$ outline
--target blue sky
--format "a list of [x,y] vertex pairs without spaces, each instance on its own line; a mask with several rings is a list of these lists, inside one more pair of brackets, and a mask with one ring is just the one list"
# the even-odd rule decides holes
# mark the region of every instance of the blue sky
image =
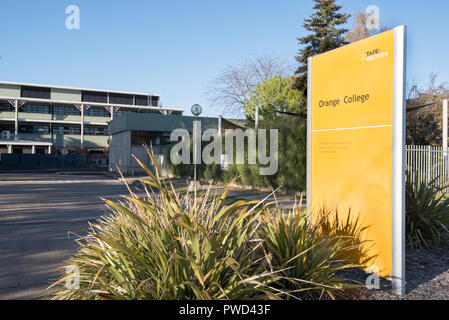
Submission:
[[[169,0],[165,1],[139,0],[120,1],[116,0],[39,0],[0,0],[0,81],[11,81],[117,90],[159,93],[165,106],[189,110],[192,104],[200,103],[205,111],[203,115],[219,115],[204,94],[211,81],[225,66],[241,63],[244,59],[266,54],[285,59],[293,64],[298,47],[296,38],[304,35],[303,20],[312,13],[313,0],[229,0],[225,1],[205,0]],[[449,21],[446,17],[449,10],[449,0],[412,1],[400,0],[391,1],[383,0],[339,0],[344,12],[352,14],[373,4],[380,8],[382,24],[392,27],[403,24],[408,25],[408,79],[415,78],[425,86],[429,72],[439,72],[439,81],[449,81]],[[79,6],[81,13],[81,29],[69,31],[65,27],[66,7],[73,4]]]

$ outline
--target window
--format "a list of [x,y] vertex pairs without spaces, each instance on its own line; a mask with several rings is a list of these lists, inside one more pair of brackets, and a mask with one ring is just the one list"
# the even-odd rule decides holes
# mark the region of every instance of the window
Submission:
[[52,128],[52,132],[55,134],[63,135],[64,127],[59,126],[55,126]]
[[54,134],[65,135],[65,134],[70,135],[80,135],[81,132],[80,127],[68,126],[54,126],[53,128],[53,132]]
[[29,104],[25,104],[22,108],[21,112],[30,113],[49,114],[50,112],[50,107],[45,105]]
[[108,134],[108,128],[106,127],[92,127],[88,126],[90,127],[84,127],[84,133],[85,135],[100,136],[107,136]]
[[129,110],[121,110],[121,109],[117,111],[113,114],[116,116],[119,116],[125,114],[137,113],[137,112]]
[[11,104],[7,103],[0,103],[0,112],[14,112],[14,108]]
[[132,95],[120,94],[114,93],[110,93],[109,96],[109,103],[112,104],[132,105],[134,104],[133,101],[134,96]]
[[108,111],[104,108],[98,108],[92,107],[86,110],[85,110],[84,114],[85,116],[100,117],[110,117],[110,115]]
[[150,96],[146,96],[136,95],[135,98],[135,105],[142,106],[149,106],[150,100],[151,102],[151,98]]
[[100,150],[90,150],[88,151],[89,155],[104,155],[104,151]]
[[22,86],[21,89],[21,97],[26,98],[47,99],[51,99],[51,89],[49,88],[40,87]]
[[0,126],[0,132],[5,131],[11,131],[9,132],[14,133],[15,129],[14,124],[5,123],[1,123]]
[[80,116],[81,114],[81,113],[76,107],[66,106],[53,106],[52,110],[54,115],[76,115]]
[[132,133],[131,140],[131,144],[134,145],[141,145],[145,144],[150,145],[164,145],[168,144],[169,140],[169,137],[168,137],[161,132],[155,132],[137,131],[133,131]]
[[83,91],[82,94],[82,101],[85,102],[92,102],[103,103],[107,103],[108,98],[108,94],[105,92],[84,91]]
[[48,125],[31,125],[27,124],[25,125],[20,125],[19,127],[19,131],[20,133],[39,134],[47,134],[50,132],[49,127]]
[[159,106],[159,97],[156,96],[152,96],[152,100],[151,102],[152,106],[156,107]]

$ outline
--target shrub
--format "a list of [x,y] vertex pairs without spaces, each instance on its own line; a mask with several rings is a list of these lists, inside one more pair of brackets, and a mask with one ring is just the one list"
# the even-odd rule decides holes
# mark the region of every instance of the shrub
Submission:
[[330,210],[324,204],[317,213],[317,218],[320,228],[320,233],[336,241],[341,241],[342,247],[345,249],[340,250],[335,257],[336,260],[348,262],[358,266],[365,266],[369,265],[375,257],[369,255],[369,250],[374,243],[369,240],[364,240],[364,234],[370,226],[364,226],[361,224],[359,216],[354,216],[350,208],[346,215],[346,219],[342,219],[338,207]]
[[233,299],[275,298],[281,294],[269,290],[269,284],[276,280],[276,275],[268,271],[266,260],[261,258],[256,232],[259,224],[257,219],[264,207],[251,209],[255,202],[238,201],[230,205],[223,205],[227,192],[208,201],[209,194],[202,198],[192,198],[187,196],[182,199],[146,167],[140,163],[152,179],[145,182],[154,192],[149,189],[146,200],[141,200],[133,194],[123,203],[106,202],[113,213],[92,226],[92,232],[80,242],[81,250],[66,263],[80,269],[80,290],[69,290],[62,288],[55,293],[54,297],[58,299]]
[[[290,117],[282,119],[282,121],[265,121],[261,122],[261,128],[279,130],[279,165],[277,173],[271,176],[261,176],[259,172],[260,164],[229,164],[229,171],[221,171],[219,164],[206,165],[202,164],[197,166],[197,174],[198,178],[210,181],[229,183],[236,176],[240,177],[237,183],[243,185],[248,185],[267,188],[271,187],[275,188],[282,187],[290,190],[305,191],[306,169],[306,124],[305,120]],[[168,171],[172,174],[179,177],[193,177],[193,165],[174,165],[168,160]],[[245,159],[247,159],[247,139],[245,139]]]
[[[286,290],[302,298],[315,298],[323,296],[334,298],[333,292],[345,289],[354,288],[358,286],[355,282],[338,277],[338,273],[343,271],[362,266],[348,261],[348,253],[359,252],[363,242],[358,237],[362,231],[357,220],[353,221],[349,219],[342,221],[338,219],[338,215],[333,212],[319,213],[313,223],[310,223],[306,212],[297,208],[286,212],[280,211],[273,215],[268,216],[262,229],[262,236],[265,240],[264,245],[267,251],[273,255],[272,264],[275,270],[283,270],[286,277],[280,281],[282,290]],[[360,259],[354,259],[357,264]]]
[[136,159],[151,178],[143,181],[147,197],[140,198],[130,190],[130,196],[121,202],[105,201],[111,213],[91,226],[91,232],[79,240],[80,250],[67,261],[68,266],[76,266],[80,276],[80,288],[75,290],[60,286],[70,275],[63,277],[55,283],[59,287],[51,298],[56,299],[273,299],[288,297],[309,297],[307,291],[331,292],[345,287],[346,280],[336,278],[333,272],[352,266],[333,260],[343,248],[340,241],[317,232],[320,228],[308,226],[302,212],[298,211],[287,213],[285,220],[282,212],[266,203],[240,200],[226,205],[227,189],[221,195],[211,194],[209,189],[202,197],[193,197],[188,193],[182,196],[160,178],[160,170],[150,153],[156,173],[152,173],[146,166]]
[[414,179],[408,174],[406,184],[406,242],[409,248],[414,248],[425,247],[429,249],[434,249],[439,246],[442,242],[447,242],[447,237],[449,225],[449,198],[441,191],[445,188],[437,188],[434,180],[429,183],[421,181],[416,177]]

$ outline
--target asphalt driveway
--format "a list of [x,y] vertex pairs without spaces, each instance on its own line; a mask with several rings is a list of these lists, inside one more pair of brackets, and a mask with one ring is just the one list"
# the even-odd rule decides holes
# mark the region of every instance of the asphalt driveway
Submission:
[[89,229],[88,222],[99,218],[105,211],[105,206],[101,198],[116,199],[128,193],[127,188],[121,182],[98,175],[83,175],[71,174],[59,175],[55,173],[1,173],[0,174],[0,299],[38,299],[49,293],[44,289],[61,275],[60,268],[71,253],[77,249],[77,243],[73,240],[79,235],[85,235]]

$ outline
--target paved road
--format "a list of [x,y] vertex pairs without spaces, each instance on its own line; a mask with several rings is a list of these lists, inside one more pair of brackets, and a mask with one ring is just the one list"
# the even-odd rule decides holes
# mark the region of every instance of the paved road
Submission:
[[[47,172],[8,173],[0,172],[0,299],[36,299],[41,298],[49,293],[45,289],[62,274],[64,262],[77,248],[76,235],[85,235],[89,229],[88,222],[97,220],[105,211],[105,206],[101,198],[118,199],[122,195],[127,195],[128,191],[122,182],[104,177],[103,175],[66,173],[62,174]],[[228,196],[253,200],[263,200],[268,193],[260,193],[232,190]],[[294,201],[290,199],[279,199],[283,206],[293,206]],[[185,185],[184,181],[175,181],[175,185]]]
[[60,268],[71,253],[75,251],[77,247],[74,236],[68,232],[83,235],[88,231],[88,222],[100,217],[105,211],[105,207],[100,197],[111,199],[116,199],[128,193],[126,187],[121,183],[100,175],[60,175],[53,173],[0,173],[0,299],[38,299],[46,294],[45,288],[60,275]]

